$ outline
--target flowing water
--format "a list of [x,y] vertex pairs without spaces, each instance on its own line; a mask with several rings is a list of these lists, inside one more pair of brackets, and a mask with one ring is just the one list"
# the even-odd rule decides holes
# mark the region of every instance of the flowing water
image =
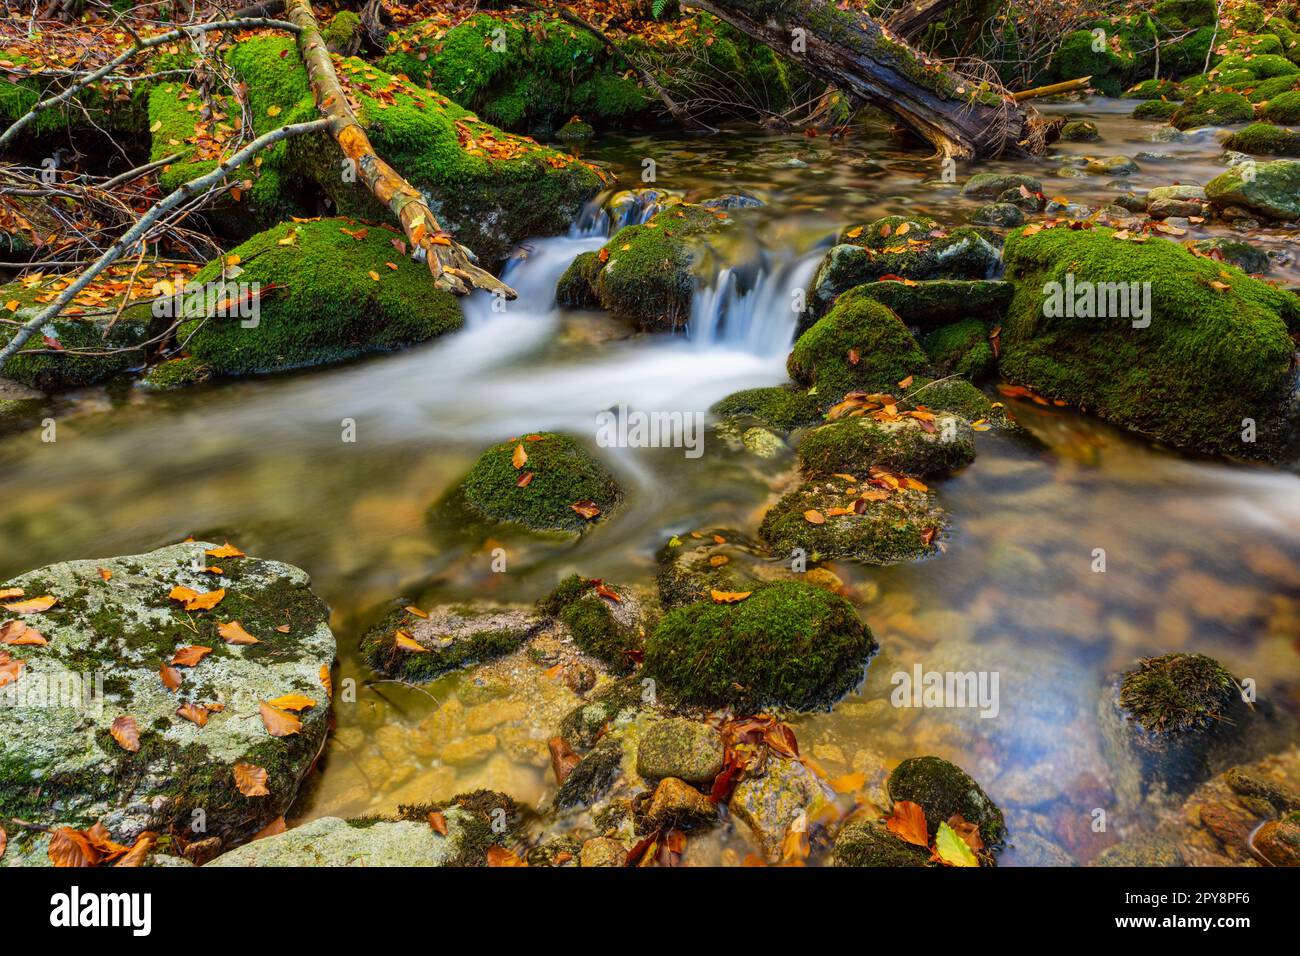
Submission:
[[[634,183],[646,155],[657,159],[660,186],[696,199],[742,191],[764,200],[763,208],[737,211],[732,240],[710,256],[686,336],[635,336],[604,315],[555,308],[554,283],[576,255],[602,246],[609,223],[589,214],[567,236],[535,239],[519,249],[504,273],[521,297],[499,312],[485,295],[467,302],[465,330],[436,343],[335,368],[222,384],[171,394],[92,390],[62,400],[57,443],[26,433],[0,443],[0,577],[59,560],[140,552],[193,535],[234,541],[248,552],[303,566],[330,607],[340,650],[339,687],[356,680],[356,700],[336,703],[337,730],[294,817],[378,813],[485,785],[537,804],[555,789],[544,742],[575,697],[539,668],[449,676],[420,689],[376,681],[356,656],[357,639],[393,598],[534,600],[571,571],[626,584],[650,581],[655,550],[671,535],[715,527],[751,530],[792,468],[792,452],[762,460],[710,430],[697,460],[676,449],[601,450],[628,489],[628,504],[577,542],[469,542],[440,538],[426,523],[426,509],[455,485],[484,446],[532,430],[558,429],[591,438],[597,413],[624,403],[631,409],[701,412],[733,390],[782,382],[796,317],[791,304],[838,227],[888,214],[921,212],[955,224],[973,208],[925,162],[879,133],[841,142],[739,131],[708,139],[608,138],[586,155]],[[1084,862],[1119,837],[1090,831],[1093,808],[1114,808],[1096,738],[1096,695],[1103,675],[1143,657],[1178,650],[1209,652],[1284,707],[1300,708],[1300,479],[1288,471],[1190,460],[1158,449],[1071,410],[1009,402],[1039,444],[988,431],[973,466],[935,486],[954,523],[945,555],[889,570],[834,565],[882,646],[863,687],[830,711],[793,720],[802,748],[832,777],[860,770],[870,779],[907,756],[933,752],[962,764],[1008,811],[1013,830],[1045,834]],[[1212,136],[1174,144],[1148,142],[1153,127],[1127,119],[1129,105],[1099,99],[1082,111],[1102,128],[1104,144],[1062,145],[1061,154],[1163,152],[1129,182],[1135,187],[1207,180],[1220,169]],[[890,675],[919,665],[929,670],[989,670],[1000,677],[1000,715],[889,706]],[[1045,191],[1098,206],[1116,185],[1094,178],[1051,180]],[[725,832],[700,843],[699,861],[735,862],[747,849]],[[490,548],[505,544],[509,571],[493,573]],[[1289,239],[1261,234],[1261,244],[1285,254]],[[1296,265],[1283,261],[1276,276],[1295,282]],[[1030,861],[1015,844],[1002,862]],[[1094,571],[1097,548],[1106,549],[1106,572]]]

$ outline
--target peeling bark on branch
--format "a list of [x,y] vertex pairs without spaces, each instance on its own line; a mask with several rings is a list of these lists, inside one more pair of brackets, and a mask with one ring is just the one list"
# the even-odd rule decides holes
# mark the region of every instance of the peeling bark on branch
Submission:
[[[850,95],[881,108],[936,148],[942,156],[960,159],[981,159],[1005,154],[1037,154],[1043,147],[1042,131],[1035,113],[1019,106],[999,85],[979,92],[979,82],[958,75],[940,63],[929,60],[867,16],[838,8],[825,0],[688,0],[689,5],[713,14]],[[803,52],[795,52],[793,41],[798,37],[804,44]]]
[[463,295],[477,288],[499,293],[513,300],[516,296],[515,291],[474,262],[472,254],[453,240],[440,226],[419,191],[378,155],[351,109],[337,76],[317,22],[307,0],[288,0],[285,13],[298,28],[298,45],[319,110],[330,121],[329,130],[344,154],[355,164],[360,181],[397,217],[412,247],[423,249],[437,288]]
[[888,22],[888,29],[902,39],[910,39],[961,1],[959,0],[914,0],[897,12]]

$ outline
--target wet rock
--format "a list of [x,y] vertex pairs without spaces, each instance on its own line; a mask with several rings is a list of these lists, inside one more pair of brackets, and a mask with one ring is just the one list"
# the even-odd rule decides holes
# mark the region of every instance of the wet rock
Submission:
[[1204,187],[1191,184],[1175,184],[1175,185],[1155,187],[1149,190],[1145,196],[1148,203],[1164,200],[1195,200],[1199,201],[1207,199]]
[[940,822],[946,822],[955,814],[960,814],[967,822],[976,824],[985,843],[991,846],[1001,842],[1005,834],[1005,825],[1002,812],[967,773],[950,762],[934,756],[908,758],[893,770],[888,783],[889,795],[893,801],[906,800],[920,805],[925,812],[928,825],[932,833]]
[[1061,140],[1068,142],[1094,142],[1102,139],[1095,124],[1085,120],[1075,120],[1065,124],[1060,133]]
[[1041,211],[1044,203],[1044,198],[1041,194],[1029,192],[1028,189],[1016,188],[1008,189],[998,195],[997,200],[998,204],[1010,204],[1015,206],[1023,212],[1033,214]]
[[1129,157],[1118,155],[1092,161],[1086,166],[1086,170],[1094,175],[1123,176],[1131,175],[1139,171],[1137,164]]
[[605,739],[586,755],[564,781],[555,795],[555,805],[561,808],[589,806],[597,801],[614,785],[622,772],[623,748],[620,742],[614,739]]
[[713,529],[709,531],[674,535],[655,555],[659,566],[657,582],[661,604],[666,609],[708,599],[711,591],[751,591],[758,584],[789,577],[789,567],[783,563],[778,564],[763,546],[746,535],[730,529]]
[[684,703],[711,707],[729,706],[752,712],[765,707],[814,708],[836,700],[860,681],[862,670],[877,644],[850,604],[841,597],[802,582],[784,581],[759,586],[746,598],[729,603],[703,601],[666,612],[646,644],[644,673],[657,681],[661,696]]
[[858,288],[860,293],[870,297],[890,308],[908,325],[928,329],[969,317],[992,318],[1001,316],[1010,302],[1014,289],[1009,283],[996,280],[935,279],[909,284],[893,281],[869,282]]
[[832,860],[836,867],[906,867],[927,866],[930,854],[927,849],[906,842],[887,830],[883,825],[875,822],[854,822],[843,827],[834,844]]
[[1089,865],[1101,867],[1180,867],[1185,865],[1184,855],[1177,843],[1166,839],[1151,837],[1138,837],[1108,848],[1100,853]]
[[1142,661],[1136,668],[1109,680],[1099,702],[1102,731],[1117,794],[1126,806],[1135,806],[1143,799],[1188,793],[1204,779],[1262,751],[1272,733],[1262,702],[1249,707],[1242,699],[1233,676],[1220,664],[1205,655],[1177,653]]
[[1271,865],[1281,867],[1300,867],[1300,819],[1294,816],[1280,821],[1268,821],[1256,833],[1253,840],[1253,847],[1257,855]]
[[745,824],[757,839],[763,853],[770,862],[780,858],[782,841],[790,824],[803,813],[812,814],[834,796],[816,776],[801,761],[772,756],[761,774],[747,777],[736,785],[728,805],[732,815]]
[[[366,633],[361,642],[362,653],[369,667],[384,676],[415,682],[427,681],[449,671],[501,657],[517,649],[538,632],[547,620],[530,605],[503,605],[486,602],[437,606],[420,616],[407,609],[409,605],[403,601]],[[419,649],[408,646],[406,640],[415,642]]]
[[1005,174],[986,172],[973,175],[963,186],[962,195],[972,198],[993,199],[1008,189],[1017,189],[1022,185],[1032,193],[1042,192],[1042,182],[1033,177],[1020,174]]
[[[246,840],[288,809],[325,739],[331,703],[322,682],[336,654],[325,604],[310,591],[307,573],[286,564],[246,556],[211,558],[215,543],[189,542],[139,555],[53,564],[5,582],[2,587],[22,589],[26,599],[49,595],[59,600],[46,612],[16,616],[48,643],[8,644],[3,653],[23,666],[0,694],[0,815],[44,824],[83,827],[102,821],[117,842],[129,844],[143,831],[188,833],[196,809],[206,813],[206,837],[219,837],[227,849]],[[295,693],[310,701],[296,714],[302,728],[289,736],[271,737],[259,716],[261,703]],[[160,667],[185,647],[211,648],[192,666],[179,667],[184,682],[173,693],[159,677]],[[241,762],[266,769],[268,795],[246,798],[235,785],[234,766]],[[169,595],[177,587],[195,594],[221,594],[214,610],[187,610]],[[138,749],[127,750],[109,733],[116,720],[130,717],[138,732]],[[230,645],[218,633],[219,623],[237,620],[258,643]],[[202,726],[177,714],[186,704],[207,723]],[[222,572],[207,570],[218,559]]]
[[610,724],[625,723],[633,718],[643,705],[641,685],[632,678],[611,682],[591,696],[590,701],[574,709],[563,718],[560,728],[563,738],[573,747],[587,749],[593,747],[598,735]]
[[637,753],[637,771],[643,777],[653,779],[673,777],[692,783],[701,784],[710,783],[723,770],[724,748],[720,733],[713,726],[697,721],[675,718],[652,723],[645,731],[639,742]]
[[725,194],[718,197],[702,201],[698,204],[708,209],[726,210],[756,208],[764,205],[762,201],[754,197],[741,194]]
[[705,795],[682,780],[672,777],[666,777],[660,781],[655,790],[646,813],[647,818],[653,826],[660,827],[672,825],[682,827],[698,826],[713,822],[717,815],[717,806]]
[[626,865],[628,850],[621,842],[615,839],[604,837],[596,837],[583,842],[579,859],[581,867],[587,868],[594,867],[622,867]]
[[755,426],[745,430],[740,438],[744,447],[753,454],[760,458],[768,459],[776,457],[786,450],[785,442],[773,432],[765,428]]
[[921,477],[949,474],[970,463],[975,457],[974,433],[966,421],[949,413],[938,413],[931,421],[908,417],[892,421],[876,421],[865,416],[844,419],[810,430],[799,445],[800,464],[805,474],[811,477],[844,474],[866,477],[872,465]]
[[1159,199],[1151,202],[1148,207],[1148,214],[1154,219],[1160,220],[1181,219],[1185,220],[1189,217],[1204,215],[1205,209],[1201,203],[1191,200],[1167,199]]
[[1018,206],[1008,203],[998,202],[984,205],[977,210],[972,221],[978,224],[995,226],[1005,228],[1012,228],[1021,225],[1025,222],[1025,214]]
[[1077,861],[1063,848],[1054,842],[1032,833],[1024,833],[1013,837],[1010,842],[1010,848],[1013,852],[1012,859],[1015,865],[1034,867],[1071,867],[1077,865]]
[[643,632],[651,623],[647,617],[647,609],[636,588],[589,579],[575,574],[564,579],[552,593],[538,602],[538,608],[547,614],[552,615],[562,624],[570,640],[584,653],[602,662],[611,672],[622,675],[631,671],[640,652]]
[[789,386],[772,386],[745,390],[731,394],[714,405],[711,411],[720,416],[741,420],[752,418],[785,432],[821,420],[821,404],[815,396],[809,395],[805,389]]
[[1270,260],[1266,253],[1244,240],[1220,236],[1193,242],[1193,248],[1237,266],[1248,274],[1260,274],[1270,271]]
[[556,133],[556,138],[563,142],[582,142],[591,138],[594,134],[594,129],[590,124],[574,118],[565,123]]
[[498,748],[497,736],[490,734],[477,734],[448,742],[443,746],[440,755],[444,762],[457,766],[464,766],[479,763]]
[[347,821],[334,817],[319,818],[280,834],[263,838],[219,857],[207,865],[215,867],[296,867],[313,866],[410,867],[437,867],[451,865],[467,834],[464,812],[453,809],[445,813],[449,835],[441,836],[427,822],[403,821]]
[[1252,164],[1253,176],[1243,173],[1243,166],[1235,167],[1215,178],[1206,187],[1206,194],[1215,207],[1243,206],[1267,218],[1277,220],[1291,220],[1300,218],[1300,160],[1278,160],[1273,162]]

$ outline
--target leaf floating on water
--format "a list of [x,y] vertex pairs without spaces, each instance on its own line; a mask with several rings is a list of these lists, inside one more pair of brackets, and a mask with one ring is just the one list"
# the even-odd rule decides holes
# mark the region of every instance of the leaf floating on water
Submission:
[[909,801],[895,801],[892,814],[886,821],[886,829],[910,844],[928,848],[930,842],[926,820],[923,809],[916,803]]
[[808,509],[803,514],[804,519],[809,523],[815,525],[821,525],[825,523],[826,518],[819,510],[813,509]]
[[45,595],[18,602],[3,604],[4,609],[14,613],[23,614],[31,614],[44,612],[58,603],[58,599],[50,595]]
[[226,541],[223,545],[217,548],[205,550],[205,554],[216,558],[237,557],[242,557],[246,556],[243,551]]
[[110,728],[110,734],[123,750],[133,753],[140,751],[139,729],[134,717],[127,715],[116,717]]
[[522,443],[518,443],[515,448],[512,455],[512,463],[514,468],[518,470],[528,461],[528,456],[524,448]]
[[829,785],[836,794],[849,794],[861,791],[866,784],[866,775],[863,771],[854,772],[829,780]]
[[519,856],[504,847],[494,844],[487,849],[487,866],[492,867],[523,867],[527,865]]
[[275,698],[268,702],[273,707],[282,710],[295,712],[311,708],[316,705],[316,701],[303,695],[294,693]]
[[181,648],[176,651],[171,661],[172,665],[187,667],[194,667],[208,654],[212,652],[212,647],[200,645],[194,645]]
[[206,726],[209,718],[209,711],[205,706],[192,703],[186,703],[177,709],[176,715],[190,721],[200,727]]
[[160,671],[160,676],[167,689],[174,692],[179,689],[183,682],[183,675],[178,669],[163,662]]
[[266,785],[268,777],[268,773],[266,769],[260,766],[243,762],[238,762],[233,765],[232,771],[237,789],[246,797],[269,796],[269,791]]
[[990,430],[993,426],[985,419],[981,418],[972,422],[971,426],[973,430],[981,432]]
[[729,592],[710,589],[710,598],[716,603],[725,604],[737,603],[746,599],[753,593],[752,591],[738,592]]
[[224,623],[219,623],[217,629],[219,634],[227,643],[235,645],[248,645],[260,643],[260,640],[246,631],[240,622],[235,621]]
[[585,499],[574,503],[570,506],[572,510],[585,519],[590,520],[598,516],[601,512],[599,507],[591,499]]
[[301,721],[293,715],[278,709],[265,702],[261,702],[259,708],[264,724],[269,734],[274,737],[282,737],[299,733],[303,727]]
[[978,860],[971,848],[946,822],[941,822],[936,833],[934,851],[932,858],[950,866],[961,867],[975,867],[979,865]]

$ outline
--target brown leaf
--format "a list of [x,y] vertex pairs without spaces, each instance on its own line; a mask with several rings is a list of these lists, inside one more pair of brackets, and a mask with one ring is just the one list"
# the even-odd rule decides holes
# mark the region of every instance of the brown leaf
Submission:
[[106,582],[110,581],[113,575],[112,571],[110,569],[101,567],[97,570],[102,579]]
[[590,520],[598,516],[601,512],[599,507],[592,501],[588,499],[583,499],[571,505],[571,509],[585,519]]
[[437,811],[432,811],[428,813],[428,820],[432,829],[437,833],[444,837],[448,835],[448,827],[444,813]]
[[20,597],[25,593],[23,588],[5,588],[0,590],[0,600],[5,600],[16,597]]
[[110,728],[110,733],[114,740],[126,751],[133,753],[140,751],[139,729],[133,716],[127,715],[116,717]]
[[527,865],[523,860],[511,851],[498,845],[494,844],[487,849],[487,866],[492,867],[523,867]]
[[15,646],[47,646],[48,642],[40,632],[19,620],[15,619],[6,622],[0,626],[0,644]]
[[205,550],[205,554],[210,556],[219,558],[234,557],[242,557],[246,556],[244,552],[235,546],[226,541],[223,545],[217,548]]
[[332,699],[333,693],[333,688],[329,664],[323,664],[320,669],[319,678],[322,685],[326,692],[327,698]]
[[54,606],[59,600],[51,595],[45,595],[18,602],[3,604],[4,609],[14,613],[23,614],[41,613]]
[[108,862],[126,853],[128,848],[112,839],[111,834],[102,821],[98,821],[83,833],[90,843],[101,855],[101,862]]
[[163,662],[160,669],[160,676],[167,689],[174,692],[179,689],[183,682],[183,675],[178,669]]
[[236,762],[233,766],[232,770],[237,789],[246,797],[269,796],[269,791],[266,785],[268,777],[268,773],[266,769],[260,766],[243,762]]
[[515,469],[521,469],[527,462],[529,457],[526,452],[522,443],[518,443],[515,448],[512,455],[512,463]]
[[130,849],[114,866],[131,868],[143,866],[157,841],[157,834],[150,831],[144,831],[138,837]]
[[177,709],[176,715],[190,721],[200,727],[205,727],[209,719],[209,712],[207,708],[202,705],[191,703],[186,703]]
[[235,645],[248,645],[260,643],[259,639],[247,632],[239,621],[232,621],[225,623],[218,623],[217,629],[219,634],[227,643]]
[[2,859],[5,853],[7,846],[7,834],[2,826],[0,826],[0,859]]
[[92,867],[98,864],[100,855],[83,832],[69,828],[58,828],[52,834],[47,853],[49,858],[55,867],[68,868]]
[[6,652],[0,652],[0,688],[17,681],[26,665],[26,661],[21,658],[13,658]]
[[301,721],[293,715],[277,709],[265,702],[261,702],[259,708],[264,724],[269,734],[275,737],[282,737],[299,733],[303,727]]
[[534,479],[534,472],[523,472],[520,476],[516,483],[517,487],[522,488],[527,487]]
[[557,783],[562,785],[577,765],[581,762],[581,758],[573,751],[567,741],[563,737],[558,736],[548,739],[548,747],[551,757],[552,767]]
[[172,665],[187,667],[194,667],[208,654],[212,652],[212,647],[200,645],[194,645],[181,648],[176,651],[171,661]]
[[930,841],[924,811],[918,804],[908,801],[896,801],[893,806],[893,812],[886,822],[887,829],[907,842],[922,847],[928,847]]
[[824,524],[826,519],[822,512],[815,509],[809,509],[804,512],[803,516],[806,521],[811,524],[818,525]]
[[595,586],[595,591],[600,597],[608,599],[616,603],[621,603],[622,599],[618,594],[606,585],[601,582],[597,582]]

